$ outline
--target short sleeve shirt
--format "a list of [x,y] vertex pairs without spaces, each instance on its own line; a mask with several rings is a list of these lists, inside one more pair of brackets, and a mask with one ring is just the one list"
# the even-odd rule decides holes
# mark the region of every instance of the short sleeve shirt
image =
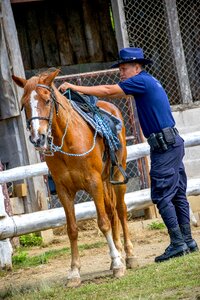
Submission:
[[169,101],[166,93],[160,82],[151,75],[145,71],[141,71],[140,73],[124,81],[117,83],[126,95],[133,95],[135,99],[140,124],[144,135],[147,139],[151,133],[157,133],[161,131],[161,129],[168,127],[175,127],[175,122],[171,110]]

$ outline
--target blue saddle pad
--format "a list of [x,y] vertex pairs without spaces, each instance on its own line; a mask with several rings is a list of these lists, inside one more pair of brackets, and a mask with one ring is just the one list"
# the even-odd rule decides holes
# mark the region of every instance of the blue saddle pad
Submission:
[[[63,95],[70,100],[73,107],[91,126],[103,137],[108,140],[108,139],[112,141],[114,137],[114,147],[116,151],[120,146],[120,142],[117,135],[121,131],[122,127],[122,121],[107,111],[101,108],[96,105],[98,100],[97,97],[86,95],[81,95],[78,93],[71,90],[67,90]],[[110,137],[112,134],[112,138]],[[110,141],[108,141],[109,145]]]

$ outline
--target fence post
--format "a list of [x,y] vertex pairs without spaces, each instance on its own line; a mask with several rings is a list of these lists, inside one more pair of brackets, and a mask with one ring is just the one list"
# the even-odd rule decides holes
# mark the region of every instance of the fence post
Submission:
[[111,0],[113,14],[115,27],[116,36],[118,48],[119,49],[126,47],[129,47],[129,40],[126,26],[126,22],[125,18],[124,9],[123,0]]
[[[12,255],[13,251],[12,246],[9,239],[7,237],[6,239],[0,240],[0,265],[2,269],[11,270],[12,268]],[[6,211],[5,212],[4,197],[1,183],[0,186],[0,220],[3,218],[8,217]]]
[[173,49],[173,53],[175,61],[176,69],[178,77],[179,85],[182,98],[182,102],[186,104],[192,102],[192,96],[186,63],[183,46],[182,41],[180,28],[179,23],[176,1],[172,0],[165,0],[165,3],[170,32],[172,45]]
[[[25,78],[24,68],[18,39],[17,32],[12,9],[10,1],[5,0],[1,0],[1,6],[2,18],[1,20],[4,31],[4,36],[6,43],[6,47],[5,51],[8,53],[9,59],[9,65],[5,65],[4,59],[3,62],[2,68],[9,68],[16,75]],[[13,125],[15,131],[13,131],[14,140],[15,140],[18,147],[16,156],[19,160],[20,165],[28,164],[32,164],[36,163],[40,161],[39,155],[29,141],[28,134],[26,128],[26,120],[24,112],[22,112],[19,118],[12,118],[11,121]],[[28,190],[28,194],[24,203],[26,213],[30,213],[39,209],[39,205],[37,196],[39,191],[42,198],[43,203],[48,204],[46,200],[46,188],[43,177],[39,178],[31,178],[27,179]],[[23,92],[21,88],[13,84],[13,91],[16,95],[16,99],[19,104],[20,109],[20,100],[23,94]],[[9,161],[10,165],[15,165],[15,162],[12,157],[9,157]],[[10,84],[12,84],[12,80],[10,77]]]

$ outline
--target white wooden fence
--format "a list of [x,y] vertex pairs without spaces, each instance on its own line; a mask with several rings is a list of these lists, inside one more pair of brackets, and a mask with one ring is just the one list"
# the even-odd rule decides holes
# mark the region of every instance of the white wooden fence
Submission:
[[[2,268],[12,268],[12,249],[9,238],[24,234],[58,227],[65,224],[66,222],[65,214],[63,208],[57,208],[49,210],[39,211],[34,213],[12,216],[10,217],[6,214],[4,206],[4,198],[1,184],[4,183],[41,175],[44,175],[48,173],[48,168],[45,162],[33,165],[20,167],[0,172],[0,260]],[[146,189],[126,194],[125,199],[128,211],[136,209],[141,209],[149,207],[152,203],[150,196],[150,189]],[[75,207],[76,216],[77,220],[84,220],[91,219],[96,217],[96,211],[93,201],[89,202],[76,204]],[[127,161],[134,160],[149,155],[150,148],[146,142],[141,144],[133,145],[127,147],[128,154]],[[194,133],[182,135],[185,141],[185,146],[190,147],[195,146],[200,144],[200,131]],[[187,195],[200,195],[200,179],[190,179],[188,182]],[[192,223],[196,225],[197,222],[191,210],[191,217]]]

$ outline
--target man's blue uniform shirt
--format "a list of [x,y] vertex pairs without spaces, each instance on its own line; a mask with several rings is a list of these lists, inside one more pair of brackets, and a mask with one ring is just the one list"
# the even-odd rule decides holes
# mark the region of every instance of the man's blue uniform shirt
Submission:
[[139,119],[142,130],[145,137],[148,138],[151,133],[156,133],[160,132],[162,128],[170,127],[174,127],[175,123],[171,110],[168,98],[166,93],[164,89],[158,80],[145,71],[141,71],[140,73],[124,81],[117,83],[126,95],[133,95],[135,99]]

